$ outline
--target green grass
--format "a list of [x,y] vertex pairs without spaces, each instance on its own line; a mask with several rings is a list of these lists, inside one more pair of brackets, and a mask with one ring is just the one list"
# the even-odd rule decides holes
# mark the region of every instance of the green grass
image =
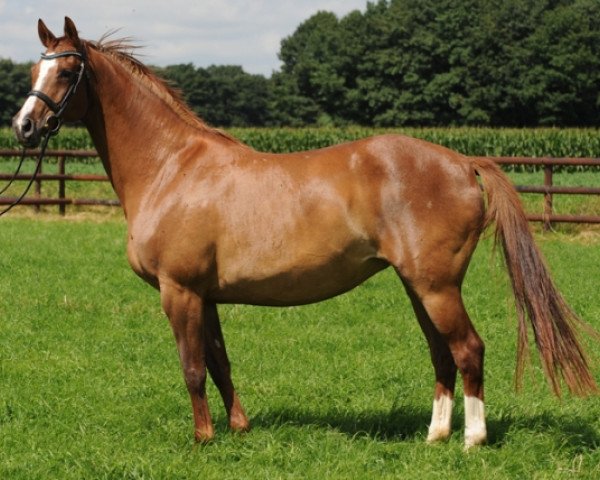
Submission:
[[[453,434],[448,444],[429,446],[424,443],[430,415],[433,376],[426,345],[402,288],[392,272],[386,271],[350,293],[317,305],[286,309],[231,306],[222,308],[223,328],[233,366],[234,379],[254,428],[245,436],[228,433],[225,415],[214,386],[208,388],[217,433],[216,441],[206,446],[194,445],[191,411],[169,326],[160,308],[158,294],[131,273],[125,258],[125,227],[121,220],[93,221],[15,218],[0,219],[0,479],[193,478],[597,478],[600,473],[600,398],[552,398],[535,361],[527,372],[524,390],[516,396],[513,389],[516,323],[500,258],[492,258],[490,241],[483,241],[471,264],[464,287],[465,304],[486,344],[486,401],[490,444],[464,454],[462,398],[457,399]],[[560,286],[575,310],[600,329],[600,237],[593,233],[575,235],[551,234],[537,237]]]

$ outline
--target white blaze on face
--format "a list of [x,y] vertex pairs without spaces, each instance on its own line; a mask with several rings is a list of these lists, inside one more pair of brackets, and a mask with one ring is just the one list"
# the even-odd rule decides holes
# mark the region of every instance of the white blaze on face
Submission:
[[[57,61],[55,58],[50,60],[43,60],[40,65],[39,74],[33,87],[33,90],[37,90],[46,93],[44,87],[47,81],[56,69]],[[30,115],[34,108],[36,102],[41,100],[34,96],[29,96],[18,114],[16,121],[19,126],[22,122],[22,119]]]

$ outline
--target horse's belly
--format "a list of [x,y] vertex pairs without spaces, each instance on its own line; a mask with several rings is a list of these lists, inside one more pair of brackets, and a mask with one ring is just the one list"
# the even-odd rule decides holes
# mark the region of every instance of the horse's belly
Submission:
[[238,303],[271,306],[286,306],[307,304],[324,300],[348,291],[360,284],[373,275],[388,266],[388,262],[373,257],[356,262],[341,258],[326,264],[315,263],[306,265],[298,265],[292,268],[269,271],[238,272],[230,278],[224,275],[220,278],[219,286],[210,292],[211,299],[218,303]]

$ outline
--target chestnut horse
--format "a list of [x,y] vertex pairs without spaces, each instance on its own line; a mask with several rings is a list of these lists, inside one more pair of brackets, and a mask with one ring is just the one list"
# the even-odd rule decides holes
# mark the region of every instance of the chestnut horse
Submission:
[[[431,442],[449,438],[457,369],[462,375],[464,386],[466,448],[486,442],[483,378],[484,345],[471,323],[461,297],[461,285],[480,234],[487,225],[495,221],[496,240],[501,244],[513,287],[519,319],[518,374],[526,345],[529,318],[547,378],[558,395],[562,381],[576,394],[592,393],[596,388],[573,325],[579,321],[555,288],[534,241],[518,197],[508,179],[490,159],[470,158],[426,142],[398,135],[383,135],[318,150],[289,154],[260,153],[198,119],[171,88],[131,55],[125,42],[101,40],[93,43],[79,38],[74,22],[65,17],[64,36],[58,38],[39,20],[38,35],[46,50],[32,70],[33,90],[12,123],[22,145],[36,147],[45,133],[58,130],[62,121],[84,121],[123,207],[128,225],[128,259],[134,271],[158,290],[175,337],[192,406],[197,441],[208,441],[214,434],[205,391],[207,369],[220,391],[232,430],[245,431],[250,426],[233,385],[217,309],[219,302],[286,307],[320,301],[350,290],[386,267],[393,266],[410,298],[418,320],[428,342],[435,374],[433,412],[427,440]],[[478,175],[485,188],[486,208]]]

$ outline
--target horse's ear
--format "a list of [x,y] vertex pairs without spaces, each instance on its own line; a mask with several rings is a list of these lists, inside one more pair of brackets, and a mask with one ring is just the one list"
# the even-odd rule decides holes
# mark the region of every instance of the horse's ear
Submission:
[[41,43],[47,48],[56,41],[56,37],[47,27],[43,21],[40,18],[38,21],[38,33]]
[[81,45],[81,42],[78,34],[77,29],[74,23],[69,17],[65,16],[64,33],[65,37],[69,39],[74,45],[78,50]]

